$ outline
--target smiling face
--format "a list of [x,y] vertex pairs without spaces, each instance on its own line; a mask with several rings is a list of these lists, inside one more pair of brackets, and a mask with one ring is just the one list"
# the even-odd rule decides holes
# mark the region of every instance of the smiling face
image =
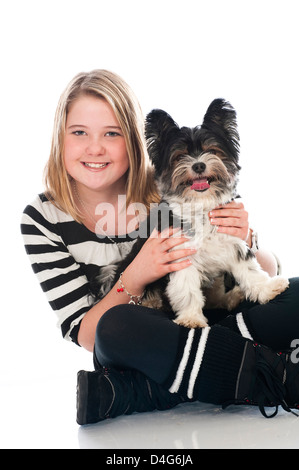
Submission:
[[99,98],[89,95],[83,95],[71,104],[67,117],[64,145],[64,160],[66,169],[68,173],[76,182],[78,187],[84,190],[106,191],[112,188],[115,194],[124,194],[125,190],[129,160],[127,152],[125,138],[119,124],[111,107],[104,99]]

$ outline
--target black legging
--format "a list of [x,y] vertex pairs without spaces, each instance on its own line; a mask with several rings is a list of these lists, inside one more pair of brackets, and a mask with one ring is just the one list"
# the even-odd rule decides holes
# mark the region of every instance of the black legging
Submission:
[[[163,383],[167,378],[175,360],[179,346],[180,326],[173,322],[171,318],[163,312],[145,307],[132,305],[120,305],[112,308],[102,316],[97,326],[95,342],[95,354],[98,362],[104,366],[122,369],[136,369],[152,379],[158,383]],[[299,278],[292,278],[290,282],[290,286],[287,290],[265,305],[249,303],[242,303],[234,313],[246,311],[246,317],[254,334],[254,339],[276,351],[289,348],[293,339],[299,338]],[[232,313],[225,310],[210,310],[204,312],[211,324],[219,323]]]

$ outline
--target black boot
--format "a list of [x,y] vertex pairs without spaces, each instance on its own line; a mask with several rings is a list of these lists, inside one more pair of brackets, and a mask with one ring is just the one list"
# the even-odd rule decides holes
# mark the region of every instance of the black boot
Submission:
[[[248,340],[226,327],[215,325],[216,326],[192,330],[182,328],[178,352],[172,371],[163,386],[171,391],[198,401],[220,405],[224,408],[231,404],[238,404],[257,405],[264,417],[272,417],[276,415],[279,407],[296,415],[291,409],[299,409],[299,365],[297,361],[292,362],[292,355],[284,352],[275,352],[268,348],[253,341]],[[268,415],[265,410],[266,407],[275,407],[274,413]]]
[[82,370],[78,372],[77,379],[77,423],[80,425],[95,423],[108,418],[113,418],[125,414],[131,414],[134,412],[140,412],[170,409],[186,400],[178,394],[172,394],[153,381],[137,371],[130,370],[120,371],[112,369],[103,368],[92,372]]
[[[248,341],[244,350],[243,360],[239,372],[239,378],[236,384],[235,395],[235,399],[222,405],[224,409],[231,404],[241,404],[254,405],[258,406],[262,414],[267,418],[271,418],[276,416],[279,406],[298,417],[299,415],[291,409],[295,409],[299,410],[299,364],[292,362],[292,353],[274,352],[268,348],[257,343]],[[265,407],[275,407],[273,413],[267,414]]]

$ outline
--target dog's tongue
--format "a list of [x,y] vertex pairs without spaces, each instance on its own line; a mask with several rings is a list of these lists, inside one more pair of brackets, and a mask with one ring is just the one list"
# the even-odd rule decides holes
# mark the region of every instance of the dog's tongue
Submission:
[[192,185],[191,188],[193,190],[202,191],[210,188],[210,186],[207,180],[207,178],[200,178],[194,180]]

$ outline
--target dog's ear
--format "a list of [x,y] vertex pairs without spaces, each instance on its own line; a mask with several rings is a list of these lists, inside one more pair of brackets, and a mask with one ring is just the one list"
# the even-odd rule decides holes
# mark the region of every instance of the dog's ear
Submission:
[[237,125],[237,117],[236,112],[229,102],[221,98],[212,101],[204,117],[203,123],[201,127],[208,140],[210,134],[215,135],[223,140],[226,144],[230,152],[238,160],[239,146],[239,135]]
[[147,147],[150,158],[155,167],[157,173],[159,174],[163,168],[164,162],[167,164],[171,147],[178,137],[180,133],[180,129],[170,115],[164,111],[159,109],[154,109],[147,115],[145,123],[145,134],[147,143]]

